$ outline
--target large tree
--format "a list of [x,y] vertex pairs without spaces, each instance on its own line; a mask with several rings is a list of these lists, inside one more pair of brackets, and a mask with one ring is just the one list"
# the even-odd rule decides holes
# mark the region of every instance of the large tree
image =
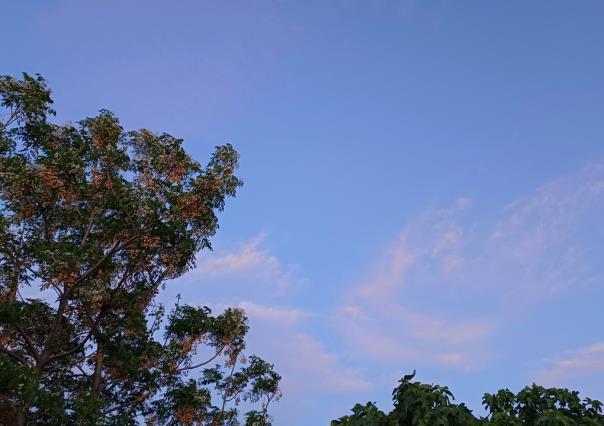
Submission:
[[453,404],[453,395],[448,387],[414,381],[415,372],[403,377],[393,392],[393,410],[386,414],[373,403],[357,404],[352,409],[353,413],[331,422],[331,426],[478,426],[482,425],[503,426],[603,426],[602,402],[588,398],[581,399],[578,392],[559,388],[545,388],[535,384],[526,387],[516,394],[507,389],[503,389],[494,394],[485,394],[482,400],[488,414],[484,417],[477,417],[463,404]]
[[238,424],[238,402],[252,409],[246,416],[247,424],[268,425],[267,405],[279,396],[279,375],[261,358],[244,355],[247,320],[243,311],[231,308],[216,316],[207,307],[194,307],[178,302],[167,313],[155,298],[166,283],[193,268],[197,252],[210,246],[210,238],[218,228],[217,213],[243,182],[235,175],[239,156],[231,145],[217,146],[206,168],[192,159],[182,147],[182,141],[167,134],[155,134],[146,130],[125,132],[115,115],[105,110],[76,124],[53,125],[50,92],[43,77],[24,74],[22,79],[0,76],[0,403],[0,424],[136,424],[144,419],[151,424]]

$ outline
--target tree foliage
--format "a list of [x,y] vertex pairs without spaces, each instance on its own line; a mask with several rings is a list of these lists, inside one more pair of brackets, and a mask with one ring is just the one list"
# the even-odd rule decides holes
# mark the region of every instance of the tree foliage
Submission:
[[443,426],[484,425],[507,426],[535,425],[544,426],[587,426],[604,425],[601,402],[589,398],[581,399],[578,392],[565,389],[553,388],[547,389],[534,384],[526,387],[516,394],[506,389],[493,394],[484,394],[483,403],[488,413],[486,417],[477,417],[463,404],[453,404],[453,395],[447,387],[413,382],[415,372],[403,377],[393,392],[394,409],[387,414],[378,409],[374,403],[369,402],[365,405],[356,404],[352,410],[353,414],[332,421],[331,426]]
[[50,122],[52,99],[44,78],[25,74],[22,79],[0,76],[0,424],[135,424],[143,419],[152,424],[178,425],[201,424],[238,424],[238,402],[258,406],[247,415],[247,424],[269,425],[268,404],[279,396],[279,376],[267,362],[255,357],[245,358],[246,315],[240,309],[229,309],[216,316],[207,308],[178,303],[168,312],[154,299],[166,283],[193,268],[196,254],[207,247],[218,226],[217,214],[242,183],[235,174],[239,156],[231,145],[218,146],[205,168],[187,154],[180,139],[144,130],[126,132],[112,113],[104,110],[75,124],[56,125]]

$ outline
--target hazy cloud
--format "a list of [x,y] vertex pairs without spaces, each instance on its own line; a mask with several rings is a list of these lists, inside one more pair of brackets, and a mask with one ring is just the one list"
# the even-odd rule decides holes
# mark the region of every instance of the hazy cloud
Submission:
[[[372,272],[345,296],[336,316],[339,330],[368,356],[380,360],[406,360],[435,363],[471,369],[484,362],[489,352],[488,338],[519,303],[535,303],[552,294],[577,285],[587,285],[602,281],[593,270],[595,249],[604,242],[604,231],[600,216],[604,206],[604,163],[594,163],[574,174],[556,179],[537,189],[533,195],[517,199],[502,210],[500,218],[491,224],[479,223],[473,215],[469,198],[460,198],[449,208],[429,209],[404,226],[395,240],[375,262]],[[595,368],[604,358],[596,354],[597,347],[591,347],[586,364]],[[579,354],[586,358],[587,349]]]
[[340,358],[333,352],[328,351],[319,340],[306,333],[297,333],[283,341],[283,345],[280,349],[286,360],[281,362],[287,375],[284,376],[284,386],[295,393],[305,390],[312,390],[324,392],[336,392],[361,390],[371,388],[371,383],[362,378],[357,370],[344,366]]
[[565,386],[569,380],[597,374],[604,375],[604,342],[599,342],[571,351],[570,351],[544,361],[545,367],[536,373],[536,380],[541,383],[551,386]]

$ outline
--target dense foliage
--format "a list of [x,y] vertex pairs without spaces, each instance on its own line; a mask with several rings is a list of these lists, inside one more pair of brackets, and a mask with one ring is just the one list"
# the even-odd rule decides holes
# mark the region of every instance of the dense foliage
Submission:
[[403,377],[393,392],[394,409],[387,414],[378,409],[373,403],[369,402],[365,405],[355,404],[352,414],[331,422],[331,426],[458,426],[485,425],[508,426],[534,425],[549,426],[587,426],[604,425],[601,402],[589,398],[581,399],[576,391],[556,388],[547,389],[537,385],[526,387],[516,394],[506,389],[493,394],[484,394],[483,403],[489,414],[485,417],[476,417],[463,403],[454,405],[452,392],[446,387],[413,382],[415,373]]
[[50,92],[43,78],[24,74],[22,79],[0,76],[0,424],[136,424],[145,419],[150,425],[210,424],[215,425],[238,424],[240,402],[253,409],[246,416],[247,425],[268,425],[268,404],[279,396],[279,375],[262,359],[244,354],[247,320],[243,311],[231,308],[216,316],[207,308],[178,303],[168,312],[154,299],[166,283],[192,269],[197,252],[210,246],[210,239],[218,227],[216,212],[223,209],[226,197],[233,197],[241,182],[235,175],[239,155],[230,145],[218,146],[205,168],[191,158],[183,149],[181,140],[166,134],[157,135],[145,130],[125,132],[116,117],[106,110],[76,124],[56,125],[48,120],[53,113]]

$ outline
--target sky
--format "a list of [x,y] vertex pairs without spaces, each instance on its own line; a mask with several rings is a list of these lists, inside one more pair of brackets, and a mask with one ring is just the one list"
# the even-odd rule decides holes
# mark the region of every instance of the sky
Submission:
[[447,1],[443,0],[365,1],[116,1],[7,2],[2,11],[0,74],[41,73],[52,87],[58,122],[76,121],[105,107],[118,115],[126,129],[146,128],[184,138],[186,148],[201,162],[207,161],[214,146],[230,141],[241,154],[240,175],[246,184],[220,215],[220,229],[213,241],[214,251],[199,253],[197,269],[169,284],[161,299],[170,304],[179,293],[189,303],[220,309],[230,305],[244,308],[250,317],[249,350],[273,362],[283,377],[283,398],[272,408],[276,425],[320,425],[345,414],[357,402],[375,401],[389,411],[391,390],[402,375],[416,369],[419,380],[449,385],[456,397],[481,414],[481,394],[506,387],[516,391],[529,383],[575,388],[588,397],[604,399],[604,263],[604,53],[603,1]]

